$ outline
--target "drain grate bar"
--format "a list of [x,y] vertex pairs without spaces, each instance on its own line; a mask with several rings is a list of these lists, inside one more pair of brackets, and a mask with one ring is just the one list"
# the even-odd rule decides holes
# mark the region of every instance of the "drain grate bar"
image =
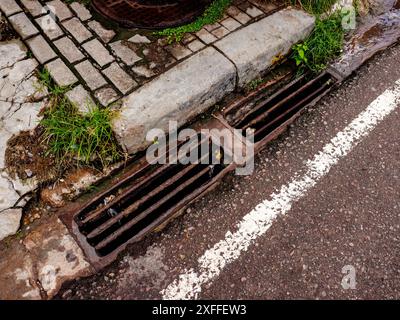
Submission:
[[178,174],[174,176],[174,179],[170,179],[161,184],[156,188],[132,204],[121,212],[114,216],[109,220],[92,231],[87,235],[87,238],[90,239],[94,238],[116,223],[117,223],[123,218],[127,218],[131,214],[137,210],[141,206],[148,201],[153,198],[165,189],[169,187],[192,170],[197,164],[193,164],[182,168]]
[[[324,73],[309,81],[309,75],[304,75],[296,79],[280,90],[271,96],[258,103],[246,113],[238,117],[234,118],[230,117],[232,125],[236,128],[244,130],[250,128],[255,130],[254,135],[254,142],[259,145],[267,143],[286,127],[289,123],[293,121],[293,117],[297,117],[302,109],[308,105],[315,102],[328,92],[331,87],[335,84],[336,80],[328,73]],[[230,111],[235,113],[235,110]]]
[[145,218],[158,209],[163,205],[169,200],[170,200],[198,179],[205,174],[209,172],[209,168],[206,167],[192,177],[187,180],[172,192],[167,194],[166,196],[159,200],[146,210],[142,213],[123,226],[96,245],[95,249],[99,251],[114,241],[118,237],[132,228]]

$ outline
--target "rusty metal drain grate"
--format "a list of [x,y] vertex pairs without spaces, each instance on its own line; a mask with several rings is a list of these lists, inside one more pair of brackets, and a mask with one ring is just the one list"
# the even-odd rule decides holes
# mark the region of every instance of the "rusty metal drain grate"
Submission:
[[203,12],[208,5],[213,1],[211,0],[93,0],[92,2],[94,7],[99,13],[124,27],[133,28],[142,28],[157,29],[181,25],[190,22]]
[[256,145],[256,149],[266,144],[282,132],[298,116],[304,107],[314,104],[328,92],[337,81],[332,75],[326,72],[311,80],[306,74],[293,81],[270,97],[259,102],[246,113],[235,117],[235,114],[241,106],[226,109],[224,116],[231,120],[229,124],[235,128],[245,130],[250,128],[254,130],[254,141]]
[[[74,212],[72,219],[69,212],[61,218],[70,228],[94,266],[99,269],[115,259],[116,255],[130,243],[137,242],[160,226],[166,223],[188,204],[219,180],[226,167],[223,163],[225,154],[223,149],[213,143],[211,137],[199,134],[198,139],[199,143],[190,148],[197,148],[198,153],[201,157],[199,163],[185,165],[180,163],[151,165],[144,159],[126,175],[109,189],[98,195]],[[215,157],[215,150],[218,150],[218,158]],[[201,163],[203,159],[207,160],[205,165]]]

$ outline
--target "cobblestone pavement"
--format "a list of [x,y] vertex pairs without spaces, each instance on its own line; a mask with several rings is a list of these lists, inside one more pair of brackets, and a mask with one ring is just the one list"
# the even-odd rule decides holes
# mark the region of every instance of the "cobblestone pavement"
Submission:
[[79,2],[68,4],[60,0],[45,1],[41,0],[2,0],[0,4],[1,10],[29,48],[40,64],[46,67],[57,84],[61,86],[71,86],[71,90],[67,95],[71,101],[79,106],[84,113],[85,106],[93,101],[98,102],[103,106],[107,106],[137,89],[145,83],[200,50],[240,28],[264,17],[277,9],[276,5],[255,0],[235,0],[220,22],[205,27],[195,34],[187,34],[181,43],[168,44],[166,40],[147,33],[136,31],[119,34],[108,26]]

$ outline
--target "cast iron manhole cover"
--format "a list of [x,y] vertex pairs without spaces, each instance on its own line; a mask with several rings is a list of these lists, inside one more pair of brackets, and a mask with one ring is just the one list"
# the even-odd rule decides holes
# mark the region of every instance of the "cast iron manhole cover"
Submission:
[[99,13],[125,27],[131,28],[135,27],[140,28],[144,28],[157,29],[176,26],[191,22],[194,18],[202,13],[213,0],[93,0],[93,6]]

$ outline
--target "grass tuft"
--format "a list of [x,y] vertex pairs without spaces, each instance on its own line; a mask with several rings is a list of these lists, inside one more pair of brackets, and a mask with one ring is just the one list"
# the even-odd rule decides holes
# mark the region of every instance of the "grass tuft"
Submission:
[[56,156],[57,160],[61,163],[75,160],[81,163],[88,164],[94,161],[100,160],[102,165],[104,166],[116,160],[120,157],[119,149],[114,137],[111,125],[111,121],[114,115],[112,111],[107,108],[103,109],[96,106],[91,106],[90,110],[87,114],[81,115],[77,110],[65,97],[59,99],[57,105],[47,110],[41,124],[44,129],[44,140],[49,146],[49,152]]
[[293,53],[292,57],[295,61],[301,72],[303,72],[308,69],[315,73],[319,72],[326,68],[327,63],[341,53],[343,45],[345,32],[342,27],[342,15],[335,13],[324,19],[317,18],[315,28],[309,37],[303,42],[293,46]]

